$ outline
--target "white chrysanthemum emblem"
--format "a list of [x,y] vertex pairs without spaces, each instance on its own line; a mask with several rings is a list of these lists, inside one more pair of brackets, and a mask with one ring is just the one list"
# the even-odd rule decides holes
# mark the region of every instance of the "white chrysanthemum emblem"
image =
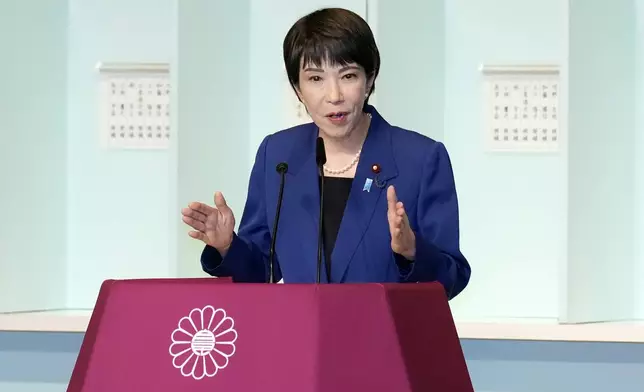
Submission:
[[226,315],[225,310],[221,309],[216,310],[211,306],[207,306],[202,309],[196,308],[192,310],[188,316],[181,319],[178,324],[178,328],[173,331],[171,338],[173,343],[169,346],[169,351],[173,358],[172,362],[174,367],[181,370],[181,374],[186,377],[192,377],[198,381],[206,377],[212,377],[228,365],[229,359],[235,352],[235,342],[238,336],[234,328],[234,320]]

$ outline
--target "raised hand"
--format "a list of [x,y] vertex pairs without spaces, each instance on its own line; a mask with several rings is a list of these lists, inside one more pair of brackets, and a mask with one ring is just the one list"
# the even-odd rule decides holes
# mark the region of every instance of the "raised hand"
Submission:
[[393,252],[397,253],[410,260],[414,260],[416,250],[415,239],[415,235],[409,224],[408,218],[402,202],[398,200],[394,186],[388,186],[387,193],[388,209],[387,213],[391,237],[391,245]]
[[189,204],[187,208],[182,209],[182,220],[195,230],[188,232],[191,237],[202,241],[206,244],[218,250],[222,256],[226,253],[232,241],[235,222],[234,215],[221,192],[216,192],[214,198],[215,208],[199,202],[193,202]]

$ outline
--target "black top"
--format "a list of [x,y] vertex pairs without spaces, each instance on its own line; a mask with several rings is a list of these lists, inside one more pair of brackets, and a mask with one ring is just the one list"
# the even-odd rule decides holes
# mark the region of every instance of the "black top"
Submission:
[[332,263],[331,256],[336,240],[352,184],[354,178],[328,177],[324,176],[324,196],[323,237],[326,265],[326,270],[329,277]]

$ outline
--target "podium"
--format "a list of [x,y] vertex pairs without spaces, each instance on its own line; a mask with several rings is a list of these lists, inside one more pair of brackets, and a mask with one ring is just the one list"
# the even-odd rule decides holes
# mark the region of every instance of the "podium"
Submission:
[[68,392],[191,391],[283,392],[472,392],[473,388],[444,290],[438,283],[396,284],[255,284],[235,283],[213,278],[178,279],[108,280],[103,283],[68,386]]

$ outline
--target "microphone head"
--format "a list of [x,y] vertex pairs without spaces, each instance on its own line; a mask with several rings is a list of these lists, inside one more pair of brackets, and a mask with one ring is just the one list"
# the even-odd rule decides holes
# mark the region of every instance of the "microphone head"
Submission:
[[326,156],[324,142],[322,138],[318,136],[316,146],[316,162],[318,166],[323,166],[326,162]]
[[288,164],[285,162],[281,162],[276,166],[276,170],[279,174],[283,174],[287,172],[288,170]]

